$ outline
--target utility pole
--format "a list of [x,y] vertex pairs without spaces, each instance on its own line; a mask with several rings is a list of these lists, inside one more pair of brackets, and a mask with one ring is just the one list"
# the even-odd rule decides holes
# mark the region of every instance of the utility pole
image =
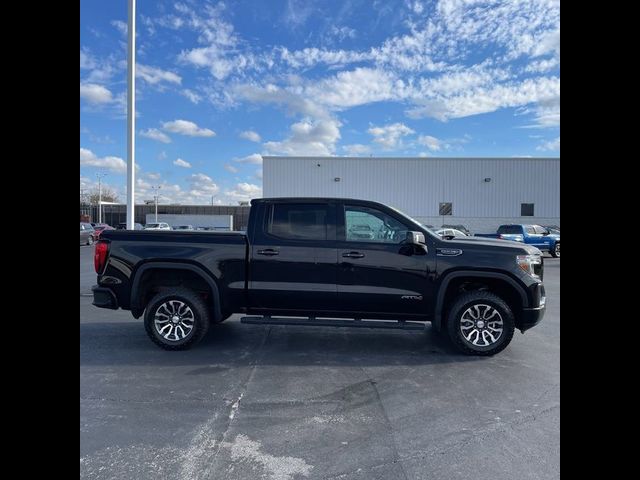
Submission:
[[128,0],[128,38],[127,100],[127,190],[126,225],[128,230],[134,230],[135,200],[135,96],[135,61],[136,7],[136,0]]
[[107,175],[106,173],[100,172],[95,174],[98,177],[99,187],[98,212],[98,223],[102,223],[102,216],[101,195],[101,178]]
[[158,223],[158,210],[157,212],[158,206],[158,191],[161,187],[161,185],[156,185],[158,186],[152,186],[152,188],[155,192],[154,198],[155,206],[155,223]]

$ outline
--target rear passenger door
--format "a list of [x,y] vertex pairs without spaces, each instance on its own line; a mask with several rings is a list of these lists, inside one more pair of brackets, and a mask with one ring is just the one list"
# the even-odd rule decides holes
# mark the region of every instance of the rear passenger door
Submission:
[[250,276],[249,287],[250,307],[258,309],[316,312],[333,308],[336,300],[336,287],[337,251],[335,243],[336,207],[335,203],[299,203],[275,202],[262,205],[261,225],[255,225],[255,232],[250,254]]

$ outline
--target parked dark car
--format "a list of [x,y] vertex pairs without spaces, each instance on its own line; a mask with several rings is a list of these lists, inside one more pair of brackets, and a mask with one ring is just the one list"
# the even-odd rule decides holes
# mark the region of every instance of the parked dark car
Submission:
[[[94,251],[98,284],[93,289],[95,307],[130,310],[135,319],[143,316],[145,329],[151,340],[166,350],[183,350],[202,339],[210,325],[222,322],[235,313],[244,313],[243,323],[266,325],[305,325],[424,330],[426,322],[431,322],[433,330],[446,332],[454,345],[464,354],[493,355],[508,346],[516,328],[524,332],[542,320],[546,302],[541,251],[532,246],[509,241],[468,237],[445,240],[397,210],[375,202],[349,199],[283,198],[252,200],[247,232],[104,231]],[[349,226],[367,224],[376,232],[375,238],[348,238]]]
[[92,245],[95,240],[95,231],[91,223],[85,222],[80,222],[80,245]]
[[173,226],[173,230],[182,231],[191,231],[195,230],[193,226],[191,225],[176,225],[178,226]]
[[98,240],[100,237],[101,233],[105,230],[114,230],[114,228],[107,224],[96,224],[94,227],[95,234],[93,239]]
[[439,228],[444,229],[455,229],[463,232],[466,236],[471,236],[471,232],[470,231],[466,226],[459,224],[457,225],[443,225]]
[[[126,230],[127,226],[126,222],[120,222],[116,227],[117,230]],[[138,223],[134,223],[134,229],[137,230],[143,230],[144,228],[144,226],[142,224]]]

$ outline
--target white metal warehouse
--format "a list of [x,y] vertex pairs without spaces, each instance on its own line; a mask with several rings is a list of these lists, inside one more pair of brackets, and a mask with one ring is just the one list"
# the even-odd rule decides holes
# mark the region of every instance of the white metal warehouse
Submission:
[[263,197],[343,197],[373,200],[395,207],[423,223],[439,227],[444,224],[463,224],[474,233],[493,233],[500,224],[511,223],[560,225],[560,158],[427,158],[351,157],[293,157],[263,156]]

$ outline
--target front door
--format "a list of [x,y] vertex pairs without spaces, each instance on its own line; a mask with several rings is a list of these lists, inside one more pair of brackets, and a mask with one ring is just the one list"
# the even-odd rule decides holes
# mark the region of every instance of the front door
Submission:
[[338,223],[338,298],[341,308],[346,311],[376,314],[426,315],[433,306],[432,287],[427,275],[435,269],[435,248],[406,244],[406,232],[413,229],[391,212],[365,206],[346,204],[340,208]]
[[318,203],[303,204],[299,203],[276,202],[261,206],[261,223],[255,226],[256,233],[251,248],[250,282],[249,291],[251,308],[258,309],[302,311],[316,312],[333,309],[336,301],[337,261],[337,252],[335,242],[336,204]]

